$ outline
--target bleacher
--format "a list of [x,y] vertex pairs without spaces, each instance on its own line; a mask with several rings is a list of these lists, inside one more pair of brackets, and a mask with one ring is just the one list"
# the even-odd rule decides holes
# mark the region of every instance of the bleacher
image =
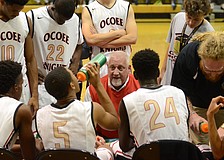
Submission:
[[[175,4],[175,8],[173,5],[167,3],[165,4],[160,3],[146,4],[141,0],[140,0],[138,5],[136,5],[133,3],[132,5],[135,15],[136,20],[153,19],[168,19],[170,20],[173,16],[175,14],[181,11],[182,9],[182,4]],[[216,6],[210,15],[210,19],[213,20],[223,21],[224,17],[224,10],[223,10]],[[24,7],[23,11],[26,12],[31,9],[40,7],[43,5],[32,4],[34,3],[29,3]],[[76,12],[80,17],[83,7],[86,5],[78,5],[77,9],[75,10],[75,14]]]

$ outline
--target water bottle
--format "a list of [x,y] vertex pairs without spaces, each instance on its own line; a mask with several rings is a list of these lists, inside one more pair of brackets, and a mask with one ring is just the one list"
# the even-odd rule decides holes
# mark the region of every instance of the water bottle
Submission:
[[200,132],[206,134],[208,133],[208,123],[203,122],[202,121],[199,125]]
[[198,136],[199,138],[200,143],[203,144],[208,144],[209,139],[208,134],[208,123],[202,122],[200,123],[199,124],[199,128],[200,132]]
[[[104,54],[102,53],[97,54],[92,60],[87,63],[94,63],[98,62],[101,68],[104,64],[105,64],[107,60]],[[79,81],[85,81],[89,79],[89,76],[87,71],[84,65],[79,71],[77,74],[77,77]]]

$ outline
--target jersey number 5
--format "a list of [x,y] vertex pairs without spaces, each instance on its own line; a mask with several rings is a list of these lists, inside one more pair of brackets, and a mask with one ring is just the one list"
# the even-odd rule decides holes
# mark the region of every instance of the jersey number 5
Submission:
[[[59,128],[65,126],[67,123],[67,121],[63,121],[59,122],[53,122],[54,133],[54,137],[57,138],[63,138],[64,140],[64,144],[65,146],[63,147],[67,148],[70,148],[70,144],[69,135],[67,133],[59,132]],[[55,143],[55,148],[61,148],[60,143]]]

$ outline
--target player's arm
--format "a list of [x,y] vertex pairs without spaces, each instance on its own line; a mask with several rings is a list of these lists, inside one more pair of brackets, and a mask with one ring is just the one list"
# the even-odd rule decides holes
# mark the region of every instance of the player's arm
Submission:
[[[102,105],[102,106],[99,104],[95,102],[93,102],[93,111],[95,126],[98,125],[108,130],[117,130],[119,126],[119,121],[117,117],[112,114],[114,113],[109,111],[111,110],[108,110],[108,107],[104,107],[107,105]],[[111,108],[116,112],[114,108],[115,107]]]
[[29,160],[34,160],[36,155],[35,141],[31,127],[32,127],[32,114],[30,108],[30,107],[23,105],[22,106],[21,105],[16,113],[15,117],[15,127],[18,128],[19,134],[19,140],[21,148],[21,149],[24,159]]
[[92,19],[88,10],[86,7],[84,7],[82,13],[82,31],[86,41],[89,46],[98,46],[100,47],[105,45],[111,41],[120,37],[126,34],[126,31],[124,30],[117,30],[106,33],[97,33],[94,26],[92,22]]
[[167,48],[166,54],[165,54],[163,63],[161,68],[160,75],[158,78],[158,84],[160,84],[164,76],[165,70],[166,72],[166,67],[168,58],[168,54],[170,45],[170,43]]
[[126,34],[123,36],[112,41],[105,46],[103,47],[106,48],[114,48],[123,46],[128,45],[135,44],[137,40],[137,35],[138,37],[137,33],[138,33],[137,29],[137,25],[135,19],[134,12],[132,6],[130,5],[127,19],[126,26],[125,31],[126,29]]
[[82,52],[82,45],[77,45],[77,46],[73,55],[71,61],[69,69],[74,73],[72,74],[77,74],[80,61]]
[[[27,74],[29,81],[29,83],[31,91],[31,97],[29,101],[28,105],[32,106],[34,110],[34,112],[35,114],[38,108],[39,108],[38,105],[38,71],[36,59],[34,54],[33,41],[32,43],[31,33],[31,29],[28,35],[25,40],[24,53],[26,62],[27,70]],[[28,18],[29,25],[30,27],[28,28],[31,28],[31,21],[29,17]]]
[[210,144],[212,149],[213,155],[215,159],[219,159],[223,158],[224,154],[224,140],[220,138],[219,134],[218,133],[216,124],[214,116],[219,110],[222,107],[224,107],[224,97],[220,96],[213,98],[207,111],[208,126],[209,132],[209,136]]
[[93,103],[94,107],[94,113],[96,121],[96,123],[97,123],[104,128],[109,129],[118,129],[119,125],[119,122],[117,113],[110,98],[107,93],[102,84],[100,80],[100,73],[99,75],[100,66],[98,63],[97,67],[95,64],[91,64],[91,63],[85,66],[88,73],[90,77],[88,81],[92,84],[96,91],[98,95],[99,100],[102,105],[101,107],[98,103]]
[[124,153],[125,152],[126,152],[132,149],[133,147],[134,149],[134,143],[133,139],[130,135],[130,130],[129,121],[125,105],[124,104],[123,99],[120,103],[119,108],[120,123],[119,132],[119,143],[120,147]]
[[106,112],[110,113],[112,115],[116,118],[118,119],[118,115],[112,102],[105,89],[102,84],[100,80],[100,66],[98,63],[97,65],[89,63],[85,66],[88,73],[90,77],[88,81],[92,84],[96,91],[98,95],[99,100]]

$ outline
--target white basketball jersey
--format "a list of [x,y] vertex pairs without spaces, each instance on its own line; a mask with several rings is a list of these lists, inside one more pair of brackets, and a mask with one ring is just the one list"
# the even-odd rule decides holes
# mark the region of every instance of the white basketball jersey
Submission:
[[6,60],[12,60],[21,63],[22,67],[23,65],[22,72],[24,74],[26,73],[26,69],[24,53],[24,48],[25,40],[29,32],[29,30],[27,18],[24,12],[20,12],[18,16],[6,22],[0,20],[0,24],[1,28],[0,33],[0,40],[1,54],[0,59],[1,61]]
[[96,136],[95,127],[93,120],[92,113],[92,102],[83,102],[75,100],[64,108],[60,109],[49,105],[42,108],[37,111],[36,120],[37,130],[43,141],[44,149],[57,148],[72,148],[84,150],[94,153],[95,140]]
[[22,67],[23,81],[24,79],[23,88],[23,92],[21,98],[22,101],[27,104],[28,101],[30,97],[30,92],[26,72],[27,71],[26,66],[24,52],[24,48],[25,40],[29,32],[29,30],[27,18],[24,12],[20,12],[18,16],[6,22],[0,20],[0,28],[1,26],[0,35],[0,48],[1,46],[0,53],[1,53],[0,60],[12,60],[21,63]]
[[12,98],[8,97],[1,97],[0,100],[1,109],[0,116],[0,138],[0,147],[7,148],[9,148],[10,149],[15,142],[18,135],[18,132],[14,131],[16,130],[14,125],[15,121],[15,116],[16,112],[18,109],[22,104],[21,102]]
[[84,40],[82,35],[79,17],[75,14],[73,14],[72,18],[64,22],[64,24],[60,25],[54,20],[50,16],[47,10],[47,6],[33,9],[33,16],[31,10],[26,14],[31,18],[34,27],[33,31],[33,38],[34,50],[38,66],[46,77],[47,72],[48,73],[55,68],[59,66],[69,67],[70,61],[76,48],[77,44],[82,44]]
[[134,92],[128,95],[123,98],[126,108],[129,120],[130,128],[131,132],[135,138],[137,146],[157,140],[162,139],[175,139],[188,141],[188,129],[187,120],[189,114],[185,96],[183,91],[172,86],[163,86],[157,89],[147,89],[141,88]]
[[[91,3],[87,6],[88,11],[89,10],[92,20],[94,26],[98,33],[107,33],[111,31],[111,30],[126,29],[126,23],[130,5],[130,3],[126,1],[121,0],[117,0],[114,5],[110,8],[107,8],[101,4],[97,1],[95,1]],[[101,48],[96,46],[92,46],[92,51],[93,57],[99,53],[102,52],[109,52],[121,50],[124,51],[130,55],[131,53],[131,49],[129,45],[128,46],[124,46],[116,48]]]

